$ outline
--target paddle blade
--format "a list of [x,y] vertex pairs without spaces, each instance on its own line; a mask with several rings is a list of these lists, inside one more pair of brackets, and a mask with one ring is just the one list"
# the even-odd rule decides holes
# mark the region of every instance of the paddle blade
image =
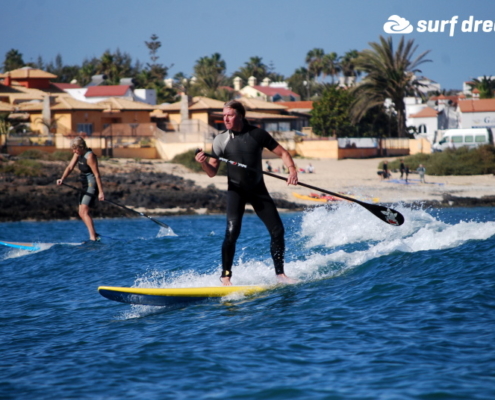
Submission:
[[391,208],[380,205],[364,203],[365,202],[359,202],[360,205],[364,207],[378,218],[387,223],[394,226],[399,226],[404,223],[405,219],[403,215],[397,211]]

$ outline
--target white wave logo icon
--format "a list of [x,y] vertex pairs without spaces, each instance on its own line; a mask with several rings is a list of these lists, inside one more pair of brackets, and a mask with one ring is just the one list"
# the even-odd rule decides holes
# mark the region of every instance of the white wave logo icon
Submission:
[[413,32],[413,27],[408,20],[397,15],[392,15],[384,25],[383,28],[386,33],[391,34],[408,34]]

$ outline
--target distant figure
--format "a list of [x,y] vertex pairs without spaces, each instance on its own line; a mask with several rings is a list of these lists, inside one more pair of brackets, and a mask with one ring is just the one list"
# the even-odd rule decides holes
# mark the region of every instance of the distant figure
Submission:
[[417,169],[417,171],[419,175],[421,183],[425,183],[425,174],[426,170],[424,166],[421,163]]
[[403,178],[405,171],[405,166],[403,160],[404,159],[400,159],[400,168],[399,166],[400,172],[400,179],[404,179]]
[[390,174],[388,168],[388,161],[383,161],[383,167],[382,178],[385,179],[389,178],[390,176]]
[[314,168],[311,163],[310,163],[307,168],[307,172],[310,173],[314,173]]
[[272,172],[272,167],[269,161],[267,160],[265,164],[266,165],[266,169],[268,172]]
[[407,184],[408,182],[408,177],[410,170],[409,171],[409,166],[407,165],[405,165],[404,170],[405,176],[405,180]]

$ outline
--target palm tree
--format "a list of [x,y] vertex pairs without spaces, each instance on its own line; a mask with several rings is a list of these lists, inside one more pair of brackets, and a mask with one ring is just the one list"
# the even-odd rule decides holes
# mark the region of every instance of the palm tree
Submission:
[[324,77],[331,76],[331,84],[334,85],[334,77],[338,75],[341,70],[340,61],[340,57],[334,52],[325,54],[322,61],[323,63],[322,73],[324,74]]
[[261,57],[254,56],[250,58],[247,62],[245,62],[244,66],[234,73],[233,76],[237,76],[241,78],[246,83],[250,77],[253,76],[260,82],[267,76],[268,72],[268,67],[262,61]]
[[194,68],[196,83],[200,89],[203,96],[214,98],[217,98],[218,92],[219,87],[226,84],[227,79],[225,75],[226,68],[226,64],[219,53],[215,53],[210,57],[202,57],[196,61]]
[[486,99],[494,97],[495,83],[495,79],[491,77],[484,76],[480,79],[473,79],[473,83],[469,84],[472,89],[478,89],[481,99]]
[[359,54],[357,50],[350,50],[344,54],[340,61],[341,72],[346,79],[346,83],[347,85],[348,78],[351,77],[355,78],[360,75],[360,71],[356,69],[356,60]]
[[417,47],[412,39],[405,43],[402,36],[395,52],[391,36],[387,40],[380,35],[380,43],[370,42],[371,49],[367,49],[361,52],[355,61],[356,67],[368,74],[359,85],[352,89],[357,99],[352,103],[350,112],[353,122],[359,121],[370,108],[383,104],[387,98],[392,100],[397,117],[398,137],[406,137],[405,110],[405,104],[404,99],[407,95],[418,94],[418,88],[420,84],[415,78],[415,74],[421,71],[417,68],[420,64],[430,61],[424,58],[429,52],[429,50],[412,59]]
[[319,48],[315,48],[309,51],[306,56],[305,62],[306,62],[308,66],[308,70],[317,78],[322,74],[323,68],[323,61],[325,54],[323,49]]

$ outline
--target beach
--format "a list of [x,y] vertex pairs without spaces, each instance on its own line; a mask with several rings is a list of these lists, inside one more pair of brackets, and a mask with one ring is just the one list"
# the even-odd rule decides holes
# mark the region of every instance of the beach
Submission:
[[[384,158],[334,160],[336,159],[294,159],[298,168],[306,168],[310,162],[314,168],[314,173],[299,173],[299,181],[312,186],[333,192],[353,195],[365,201],[374,199],[385,203],[433,201],[442,201],[446,195],[458,197],[479,198],[494,195],[495,175],[457,176],[431,176],[426,172],[425,183],[420,183],[418,174],[412,172],[409,176],[408,183],[400,179],[400,172],[393,172],[390,179],[382,179],[377,173],[380,162],[384,160],[391,162],[396,158],[389,157]],[[181,165],[155,160],[151,160],[148,168],[161,172],[166,172],[194,181],[196,185],[205,188],[212,184],[219,190],[227,190],[227,179],[224,175],[210,178],[204,173],[195,173]],[[313,205],[318,204],[313,201],[296,198],[293,193],[308,195],[317,191],[300,186],[289,186],[282,180],[265,175],[266,186],[273,197],[305,205]],[[281,160],[271,159],[270,161],[275,170],[282,166]],[[286,174],[275,172],[278,176],[286,176]]]

